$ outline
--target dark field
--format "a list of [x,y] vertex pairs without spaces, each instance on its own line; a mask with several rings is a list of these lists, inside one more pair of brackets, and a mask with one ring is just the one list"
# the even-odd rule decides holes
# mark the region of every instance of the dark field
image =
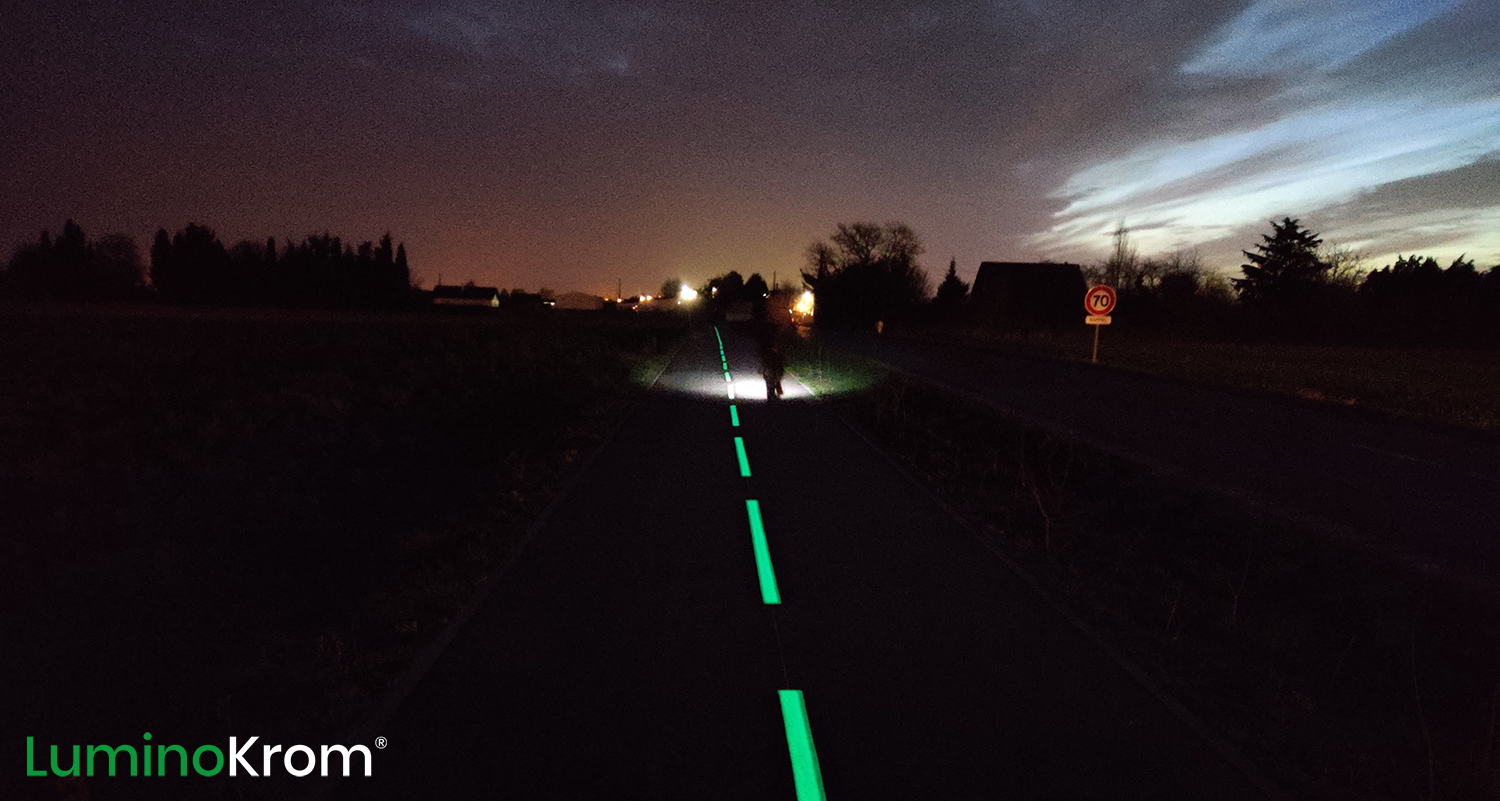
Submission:
[[823,398],[959,512],[994,549],[1024,567],[1040,584],[1296,797],[1349,799],[1494,798],[1500,791],[1500,743],[1495,740],[1500,685],[1500,607],[1493,598],[1337,547],[1315,535],[1263,520],[1230,502],[1175,486],[1118,459],[1014,423],[976,404],[883,372],[870,363],[805,344],[793,346],[790,368],[829,393]]
[[[0,666],[0,718],[13,767],[0,782],[0,797],[22,774],[16,758],[25,736],[62,747],[65,768],[70,744],[139,743],[148,730],[158,743],[224,744],[230,734],[282,743],[337,743],[514,550],[527,526],[559,491],[575,463],[611,431],[665,359],[685,324],[673,318],[530,316],[504,317],[6,307],[0,311],[0,598],[5,610]],[[145,778],[62,782],[49,777],[21,783],[22,798],[205,797],[227,792],[280,794],[287,790],[222,780]]]

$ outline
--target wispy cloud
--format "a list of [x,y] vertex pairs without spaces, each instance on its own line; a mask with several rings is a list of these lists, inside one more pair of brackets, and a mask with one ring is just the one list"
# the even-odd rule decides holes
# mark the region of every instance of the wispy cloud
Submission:
[[1244,77],[1312,70],[1332,70],[1343,66],[1394,37],[1418,27],[1455,8],[1459,0],[1258,0],[1216,33],[1180,70],[1189,74]]
[[1417,81],[1369,83],[1347,75],[1326,79],[1324,74],[1441,15],[1454,3],[1296,3],[1261,0],[1210,36],[1180,70],[1209,77],[1210,85],[1278,71],[1280,88],[1244,105],[1221,108],[1222,100],[1186,105],[1209,131],[1226,116],[1250,121],[1228,131],[1193,137],[1191,124],[1149,140],[1121,156],[1081,166],[1052,195],[1065,202],[1050,228],[1030,237],[1029,243],[1045,251],[1097,251],[1122,218],[1138,233],[1137,244],[1148,251],[1219,239],[1278,215],[1303,216],[1342,203],[1381,185],[1464,167],[1500,151],[1500,93],[1475,75],[1481,65],[1455,65],[1441,86]]
[[1184,235],[1199,229],[1207,233],[1285,211],[1319,208],[1346,199],[1361,190],[1389,182],[1463,166],[1500,149],[1500,101],[1496,100],[1425,109],[1415,102],[1327,108],[1302,113],[1260,128],[1189,142],[1159,142],[1140,149],[1123,158],[1094,165],[1071,177],[1058,194],[1071,202],[1058,214],[1062,221],[1042,237],[1061,244],[1097,234],[1124,215],[1141,224],[1161,227],[1160,236]]
[[561,78],[580,78],[598,74],[625,74],[631,72],[637,51],[645,44],[651,32],[666,21],[659,12],[641,5],[612,5],[597,9],[579,9],[565,3],[499,3],[445,2],[408,16],[407,27],[428,39],[483,60],[504,56],[521,62],[539,72]]

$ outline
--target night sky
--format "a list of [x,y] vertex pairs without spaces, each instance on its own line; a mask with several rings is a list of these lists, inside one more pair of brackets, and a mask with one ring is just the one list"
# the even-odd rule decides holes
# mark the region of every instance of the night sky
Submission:
[[952,256],[970,279],[980,260],[1098,260],[1123,218],[1143,255],[1197,245],[1206,265],[1234,273],[1270,217],[1298,216],[1315,231],[1368,252],[1375,268],[1413,250],[1448,260],[1464,251],[1483,268],[1500,262],[1500,4],[1491,0],[1310,0],[1086,2],[781,2],[750,10],[681,2],[433,2],[312,0],[4,3],[0,26],[0,256],[72,216],[92,235],[131,233],[145,252],[156,228],[208,223],[226,241],[327,231],[361,241],[389,231],[406,244],[420,280],[613,293],[652,292],[670,275],[698,283],[731,269],[793,277],[806,247],[842,221],[907,221],[928,244],[922,260],[935,280]]

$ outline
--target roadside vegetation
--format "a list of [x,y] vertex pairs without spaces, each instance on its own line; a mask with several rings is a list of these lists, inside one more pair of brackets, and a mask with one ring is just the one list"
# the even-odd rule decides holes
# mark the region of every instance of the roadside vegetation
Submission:
[[[1074,275],[1073,282],[1113,286],[1119,297],[1112,324],[1101,329],[1098,361],[1106,366],[1216,386],[1275,394],[1471,429],[1500,427],[1500,343],[1487,311],[1500,305],[1500,266],[1480,271],[1472,259],[1457,258],[1445,268],[1432,259],[1413,254],[1374,271],[1356,250],[1326,241],[1293,218],[1284,218],[1245,253],[1240,277],[1230,278],[1205,268],[1192,249],[1141,257],[1121,225],[1108,258],[1094,265],[1033,265]],[[832,238],[809,246],[803,280],[817,294],[817,328],[883,329],[887,334],[976,346],[1038,357],[1085,361],[1092,357],[1093,327],[1083,325],[1082,298],[1028,278],[1012,265],[1000,264],[988,294],[971,292],[952,259],[932,298],[914,258],[923,252],[920,238],[905,225],[841,224]]]
[[1181,488],[1118,459],[1015,423],[982,406],[881,371],[855,357],[819,350],[814,340],[786,338],[792,372],[827,394],[823,399],[964,516],[985,540],[1037,579],[1043,587],[1296,797],[1346,799],[1491,798],[1500,791],[1500,742],[1496,741],[1497,703],[1500,698],[1500,646],[1491,634],[1500,624],[1495,600],[1338,547],[1313,534],[1264,521],[1231,502]]
[[[1108,367],[1183,380],[1199,384],[1275,394],[1336,405],[1372,410],[1399,418],[1432,422],[1470,429],[1500,430],[1500,359],[1494,351],[1445,348],[1411,348],[1305,344],[1198,341],[1138,335],[1110,325],[1100,336],[1099,363]],[[1093,332],[1082,330],[1050,332],[1008,332],[982,328],[907,328],[899,336],[980,347],[1029,356],[1086,362],[1090,361]]]
[[[686,322],[674,315],[423,315],[346,312],[213,312],[164,308],[132,313],[46,307],[7,309],[0,321],[0,509],[0,600],[7,611],[0,670],[13,688],[0,710],[9,726],[46,743],[139,742],[143,730],[169,742],[218,742],[230,735],[268,735],[278,742],[337,742],[513,553],[528,526],[554,497],[575,465],[615,427],[668,355]],[[103,798],[164,789],[129,781],[61,787],[59,794]],[[191,794],[230,790],[221,782],[194,782]]]

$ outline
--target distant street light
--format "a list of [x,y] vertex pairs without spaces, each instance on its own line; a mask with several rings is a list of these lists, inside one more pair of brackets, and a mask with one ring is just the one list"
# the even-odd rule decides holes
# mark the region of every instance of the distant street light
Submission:
[[813,313],[814,303],[814,294],[810,291],[804,291],[792,310],[801,315],[809,316]]

